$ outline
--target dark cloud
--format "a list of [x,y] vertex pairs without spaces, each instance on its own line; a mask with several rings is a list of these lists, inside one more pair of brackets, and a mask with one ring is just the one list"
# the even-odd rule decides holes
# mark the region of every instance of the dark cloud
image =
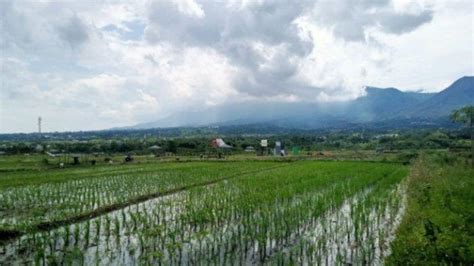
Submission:
[[33,54],[37,57],[63,59],[64,52],[71,52],[64,50],[64,43],[71,47],[76,48],[87,42],[90,38],[90,30],[85,22],[75,14],[76,12],[71,8],[61,7],[52,2],[48,3],[31,2],[31,3],[20,1],[0,1],[0,40],[3,48],[11,55],[17,55],[21,56],[29,54]]
[[[240,78],[235,84],[238,91],[253,95],[259,95],[267,93],[278,94],[290,88],[289,80],[297,71],[298,67],[294,58],[302,58],[308,55],[313,49],[313,42],[301,39],[295,20],[310,10],[306,1],[276,1],[261,3],[252,3],[248,7],[231,6],[218,2],[210,1],[202,3],[203,16],[192,14],[187,14],[170,1],[159,1],[151,4],[149,15],[150,24],[146,30],[146,40],[152,43],[163,41],[171,42],[175,45],[189,46],[210,47],[229,58],[231,63],[241,68],[242,74]],[[272,56],[266,57],[255,47],[261,45],[263,50],[270,48],[277,50]],[[265,65],[269,67],[261,67]]]
[[[312,18],[318,24],[332,29],[335,35],[347,41],[367,41],[366,30],[370,27],[376,27],[385,32],[399,34],[410,31],[431,20],[432,14],[430,10],[417,14],[399,14],[394,11],[389,0],[352,0],[350,1],[267,1],[262,3],[252,2],[247,6],[237,6],[215,1],[204,1],[195,9],[187,9],[171,1],[157,1],[150,4],[148,18],[150,23],[145,30],[145,38],[149,43],[169,42],[176,46],[188,47],[193,46],[211,48],[228,58],[230,62],[241,70],[241,75],[235,82],[235,88],[239,91],[253,96],[288,94],[300,87],[317,90],[318,88],[300,84],[294,78],[299,69],[299,62],[313,51],[314,40],[299,37],[301,30],[295,22],[303,16]],[[259,44],[264,51],[258,49]],[[266,56],[267,51],[271,56]]]
[[26,15],[17,8],[12,2],[4,1],[0,1],[0,31],[2,47],[8,48],[12,46],[19,47],[23,47],[29,45],[33,41],[32,38],[31,26],[28,20]]
[[145,56],[144,54],[144,59],[148,61],[153,65],[155,66],[159,66],[159,64],[155,58],[152,54],[146,54]]
[[425,11],[418,14],[381,14],[378,20],[382,28],[387,32],[396,34],[400,34],[412,31],[421,25],[431,21],[433,17],[433,13],[430,9]]
[[150,4],[148,17],[151,24],[145,29],[145,39],[151,43],[155,43],[161,41],[168,41],[172,42],[176,45],[192,45],[190,46],[209,45],[218,42],[220,37],[220,33],[223,29],[222,21],[224,18],[220,13],[212,12],[214,4],[209,2],[205,20],[192,14],[186,14],[179,10],[177,5],[170,1],[157,1]]
[[[296,77],[299,73],[301,62],[313,52],[316,40],[307,37],[301,38],[303,29],[296,23],[302,17],[307,18],[319,26],[329,29],[338,37],[347,41],[360,42],[369,42],[370,36],[366,36],[366,30],[372,26],[387,33],[398,34],[408,32],[431,20],[432,12],[427,10],[417,14],[398,13],[394,11],[389,0],[307,1],[250,1],[245,5],[239,3],[233,4],[217,1],[206,1],[193,5],[186,1],[176,2],[168,0],[151,2],[148,7],[147,20],[139,20],[125,23],[127,30],[111,24],[103,27],[104,31],[114,32],[123,40],[142,40],[142,34],[145,41],[152,44],[169,43],[175,52],[188,47],[196,47],[213,50],[227,59],[228,63],[239,70],[233,85],[236,90],[252,96],[292,94],[299,88],[314,89],[306,84],[299,84]],[[41,27],[36,27],[28,17],[15,9],[15,4],[6,2],[3,9],[2,28],[7,43],[24,44],[40,40],[43,45],[32,44],[28,47],[43,47],[46,55],[52,54],[51,44],[54,40],[45,37],[43,41],[40,36],[54,36],[57,45],[61,46],[65,43],[76,50],[95,36],[91,21],[84,21],[81,13],[65,5],[47,5],[43,7],[49,16],[52,9],[64,10],[60,16],[46,20]],[[156,67],[160,67],[159,58],[151,56],[143,57]]]
[[424,10],[417,14],[400,13],[393,9],[389,0],[379,0],[357,1],[354,0],[350,1],[319,1],[315,4],[314,11],[314,19],[319,24],[328,26],[332,28],[335,35],[348,41],[366,41],[366,30],[372,27],[378,27],[383,31],[394,34],[402,34],[413,30],[423,24],[431,21],[433,14],[432,10]]
[[88,29],[85,23],[78,17],[75,15],[68,20],[66,24],[57,28],[59,36],[62,40],[68,43],[71,47],[75,48],[80,46],[84,43],[89,39],[89,34]]

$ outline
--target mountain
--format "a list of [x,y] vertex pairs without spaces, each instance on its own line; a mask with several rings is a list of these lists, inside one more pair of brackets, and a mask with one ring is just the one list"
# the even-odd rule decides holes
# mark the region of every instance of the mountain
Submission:
[[469,105],[474,105],[474,77],[462,77],[447,88],[422,103],[418,106],[406,111],[405,115],[409,117],[413,117],[434,118],[448,116],[452,110]]
[[404,111],[413,108],[419,104],[431,98],[434,94],[430,93],[407,92],[403,92],[395,88],[384,88],[366,87],[366,95],[358,98],[350,104],[351,114],[360,121],[366,122],[377,121],[386,119],[395,118]]
[[201,126],[212,125],[216,126],[231,125],[238,125],[267,122],[275,124],[281,123],[286,124],[282,121],[290,120],[304,122],[312,124],[316,123],[321,119],[327,120],[335,115],[332,114],[340,109],[334,106],[341,107],[347,103],[337,104],[331,104],[299,103],[254,101],[250,102],[236,103],[206,108],[201,110],[191,111],[173,114],[173,115],[163,119],[147,123],[139,124],[127,129],[140,129],[158,127],[195,126]]
[[301,102],[294,103],[280,102],[250,102],[227,104],[189,112],[178,113],[164,119],[152,122],[139,124],[126,129],[141,129],[163,127],[194,126],[225,126],[255,124],[261,124],[272,125],[285,128],[313,129],[324,128],[343,128],[352,127],[362,124],[390,125],[391,121],[395,125],[413,127],[428,125],[433,126],[437,125],[444,126],[451,111],[460,107],[474,104],[474,77],[463,77],[444,90],[438,93],[404,92],[395,88],[385,88],[367,87],[364,95],[352,101],[332,103],[323,103]]

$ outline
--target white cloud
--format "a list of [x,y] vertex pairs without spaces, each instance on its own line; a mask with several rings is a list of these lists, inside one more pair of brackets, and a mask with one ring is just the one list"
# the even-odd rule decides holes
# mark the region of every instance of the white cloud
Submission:
[[177,112],[233,102],[259,100],[288,102],[307,101],[335,101],[351,99],[361,95],[365,85],[392,86],[408,89],[440,90],[461,75],[473,75],[473,3],[469,1],[416,0],[310,1],[232,1],[227,3],[212,1],[175,0],[151,2],[121,1],[105,1],[96,3],[77,1],[54,2],[4,1],[0,2],[1,60],[1,117],[0,132],[34,131],[36,116],[44,116],[45,130],[63,130],[96,129],[127,125],[159,119]]

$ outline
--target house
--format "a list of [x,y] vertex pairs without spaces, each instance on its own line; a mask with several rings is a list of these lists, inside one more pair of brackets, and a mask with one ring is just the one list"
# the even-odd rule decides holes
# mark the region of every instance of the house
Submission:
[[285,156],[285,151],[283,145],[280,141],[276,141],[275,143],[274,154],[276,156]]
[[255,148],[252,146],[247,146],[244,151],[247,152],[251,153],[249,152],[255,152]]
[[216,138],[211,141],[211,146],[215,148],[221,148],[226,149],[231,148],[233,147],[229,145],[224,142],[223,139],[219,138]]
[[161,147],[157,145],[153,145],[153,146],[148,147],[148,149],[153,151],[157,151],[163,149]]

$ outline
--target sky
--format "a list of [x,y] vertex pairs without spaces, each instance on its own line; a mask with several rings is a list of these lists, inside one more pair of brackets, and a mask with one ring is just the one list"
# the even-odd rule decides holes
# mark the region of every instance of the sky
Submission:
[[363,95],[365,86],[395,87],[405,91],[440,91],[462,76],[474,75],[474,0],[328,0],[298,1],[290,0],[264,1],[260,0],[200,1],[189,0],[175,1],[44,1],[0,0],[0,133],[33,132],[37,130],[37,118],[42,116],[42,131],[70,131],[104,129],[158,120],[177,113],[222,105],[256,101],[291,102],[326,102],[350,100]]

